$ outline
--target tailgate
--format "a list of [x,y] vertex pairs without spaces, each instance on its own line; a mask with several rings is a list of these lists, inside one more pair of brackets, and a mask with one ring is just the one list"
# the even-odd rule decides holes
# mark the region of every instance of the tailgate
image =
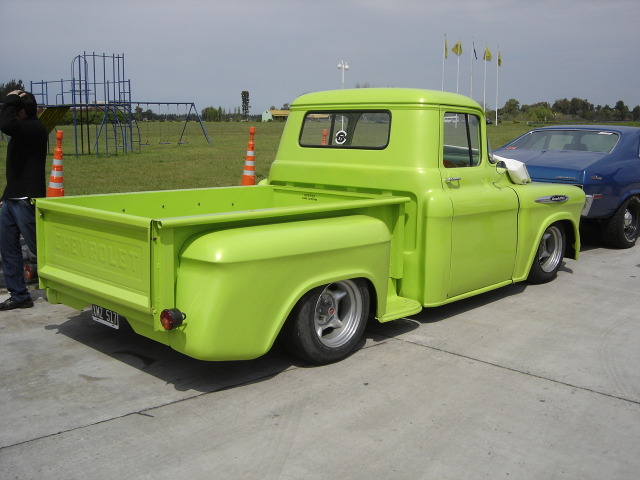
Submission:
[[132,311],[150,314],[150,222],[147,218],[118,215],[114,213],[39,199],[36,203],[38,262],[38,270],[41,287],[46,288],[52,302],[57,302],[56,296],[63,297],[66,303],[79,309],[92,302],[121,312]]

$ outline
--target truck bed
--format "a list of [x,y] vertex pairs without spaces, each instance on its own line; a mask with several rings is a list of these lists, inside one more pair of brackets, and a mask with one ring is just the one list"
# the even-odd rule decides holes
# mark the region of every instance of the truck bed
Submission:
[[[256,186],[146,192],[37,199],[36,204],[40,288],[45,288],[50,302],[61,303],[80,309],[89,304],[97,304],[116,311],[128,318],[148,318],[150,326],[156,313],[154,306],[161,300],[164,305],[176,295],[174,282],[180,249],[187,239],[199,233],[250,225],[336,216],[336,212],[372,214],[389,223],[398,214],[390,215],[384,207],[399,208],[410,198],[404,197],[277,186]],[[398,227],[389,224],[390,231]]]

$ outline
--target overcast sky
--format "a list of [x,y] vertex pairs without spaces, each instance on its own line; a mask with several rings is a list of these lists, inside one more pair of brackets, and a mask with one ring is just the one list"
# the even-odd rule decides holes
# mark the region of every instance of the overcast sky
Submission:
[[[345,73],[345,88],[366,84],[377,87],[442,88],[444,37],[446,33],[450,50],[459,39],[463,48],[459,69],[457,56],[450,52],[444,68],[444,90],[470,95],[491,108],[500,107],[511,97],[524,104],[578,97],[597,105],[614,105],[619,99],[632,108],[640,103],[640,1],[632,0],[161,0],[0,0],[0,38],[4,47],[0,58],[0,84],[19,78],[28,86],[31,81],[70,79],[72,59],[84,53],[125,55],[125,79],[130,79],[133,101],[194,102],[199,111],[208,106],[232,109],[241,106],[241,90],[250,91],[251,113],[260,113],[272,106],[281,107],[303,93],[341,88],[342,72],[336,67],[343,59],[351,67]],[[482,60],[485,44],[494,58],[485,64]],[[496,71],[498,49],[503,65]],[[478,60],[472,60],[474,41]]]

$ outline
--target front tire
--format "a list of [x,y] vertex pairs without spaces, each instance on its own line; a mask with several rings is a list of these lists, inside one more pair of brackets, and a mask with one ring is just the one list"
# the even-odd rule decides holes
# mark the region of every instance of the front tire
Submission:
[[622,204],[613,216],[609,220],[605,222],[602,232],[604,241],[609,247],[622,249],[634,247],[639,234],[640,210],[640,199],[637,197],[631,197]]
[[331,363],[342,359],[351,353],[361,339],[365,329],[369,314],[370,295],[366,283],[360,279],[337,281],[315,288],[305,294],[296,305],[288,319],[283,330],[283,338],[285,346],[290,353],[303,360],[319,364]]
[[563,226],[558,223],[549,226],[542,235],[528,278],[529,283],[540,284],[548,282],[555,278],[564,258],[566,238]]

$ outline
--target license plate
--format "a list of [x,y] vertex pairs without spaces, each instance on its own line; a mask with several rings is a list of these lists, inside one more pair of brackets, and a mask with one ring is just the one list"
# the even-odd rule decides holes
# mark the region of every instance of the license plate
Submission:
[[119,329],[120,318],[119,314],[113,311],[97,305],[92,305],[92,319],[97,322],[101,323],[115,329]]

